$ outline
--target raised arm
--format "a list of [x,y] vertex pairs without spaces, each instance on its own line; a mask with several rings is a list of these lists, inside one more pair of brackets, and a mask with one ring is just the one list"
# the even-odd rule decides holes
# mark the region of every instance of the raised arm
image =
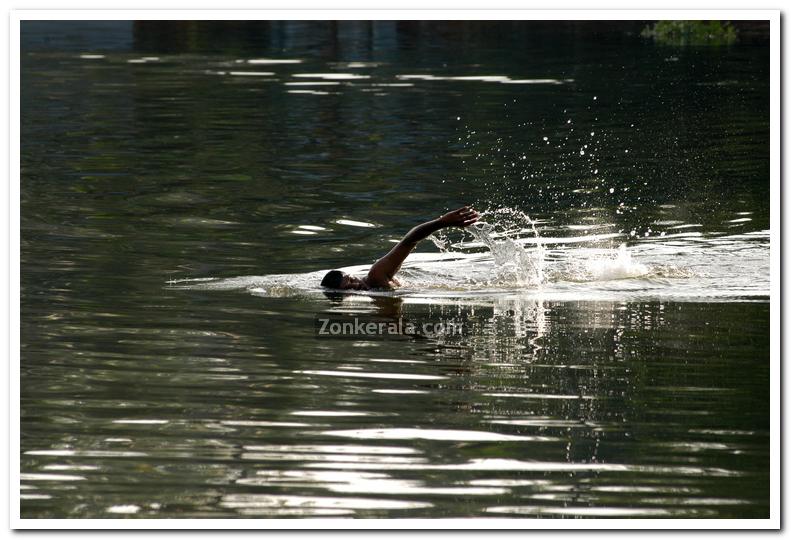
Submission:
[[392,248],[387,254],[376,262],[370,269],[366,280],[372,288],[384,288],[390,286],[391,281],[400,268],[404,260],[419,242],[438,230],[448,227],[467,227],[478,220],[479,214],[472,208],[466,206],[448,213],[436,219],[417,226],[410,230],[397,245]]

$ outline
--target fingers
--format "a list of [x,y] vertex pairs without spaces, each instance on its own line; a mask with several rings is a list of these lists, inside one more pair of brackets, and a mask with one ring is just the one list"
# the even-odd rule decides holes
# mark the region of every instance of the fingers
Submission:
[[460,227],[466,227],[478,221],[478,217],[476,216],[474,217],[466,220],[460,223]]
[[450,226],[466,227],[476,222],[479,218],[480,214],[470,206],[464,206],[446,215],[445,218]]
[[478,212],[470,208],[466,209],[468,210],[459,213],[460,222],[458,226],[463,228],[468,226],[478,221],[480,216]]

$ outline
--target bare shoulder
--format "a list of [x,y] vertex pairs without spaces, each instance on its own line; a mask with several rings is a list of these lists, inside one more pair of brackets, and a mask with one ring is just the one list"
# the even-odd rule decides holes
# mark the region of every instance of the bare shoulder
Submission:
[[391,278],[383,270],[375,264],[369,271],[367,276],[366,281],[371,288],[390,288]]

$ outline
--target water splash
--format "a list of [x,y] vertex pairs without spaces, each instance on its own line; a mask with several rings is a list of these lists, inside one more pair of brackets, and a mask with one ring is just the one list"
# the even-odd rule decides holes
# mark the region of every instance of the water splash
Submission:
[[596,252],[576,258],[564,277],[561,273],[556,277],[567,281],[586,282],[635,278],[647,276],[651,271],[650,267],[642,263],[634,261],[631,253],[627,248],[625,244],[621,244],[617,250],[606,250],[602,252]]
[[[379,296],[394,296],[406,301],[440,303],[448,301],[477,303],[503,299],[554,299],[705,298],[754,298],[768,295],[768,231],[747,235],[723,235],[645,239],[608,248],[601,243],[613,241],[610,234],[575,236],[539,236],[539,225],[548,228],[515,208],[500,208],[483,212],[480,222],[464,230],[449,229],[430,237],[439,251],[411,253],[397,276],[403,286],[393,291],[347,291],[349,297],[364,302]],[[170,288],[210,290],[244,290],[251,294],[269,297],[320,296],[324,291],[319,284],[327,269],[305,273],[177,280],[167,282]],[[365,276],[370,265],[356,265],[339,269],[355,276]]]
[[[510,208],[500,208],[483,212],[481,221],[468,229],[471,235],[488,248],[494,260],[496,274],[501,281],[511,282],[519,287],[540,287],[544,282],[544,249],[534,221],[526,214],[518,210]],[[526,238],[534,242],[535,248],[528,251],[524,246]]]

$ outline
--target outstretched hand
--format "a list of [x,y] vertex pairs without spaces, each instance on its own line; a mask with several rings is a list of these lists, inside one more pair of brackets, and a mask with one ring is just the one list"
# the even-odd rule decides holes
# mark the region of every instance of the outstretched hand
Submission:
[[466,227],[476,222],[479,218],[478,212],[468,206],[466,206],[447,213],[440,217],[439,220],[443,227]]

